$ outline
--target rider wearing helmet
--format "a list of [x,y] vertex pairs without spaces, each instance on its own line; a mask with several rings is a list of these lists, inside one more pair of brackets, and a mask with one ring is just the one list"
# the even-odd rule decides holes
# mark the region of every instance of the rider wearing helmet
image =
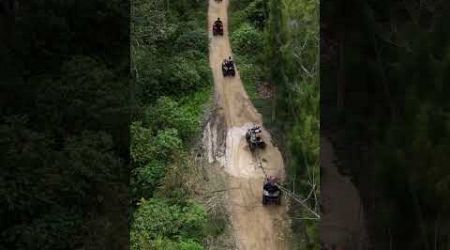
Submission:
[[231,67],[235,64],[234,63],[230,55],[229,58],[227,62],[228,62],[228,66]]
[[228,66],[229,62],[227,59],[224,59],[222,65],[224,66]]
[[266,190],[270,193],[274,193],[274,192],[278,191],[279,188],[277,187],[276,182],[276,178],[272,176],[269,176],[267,179],[266,184],[265,182],[264,189]]
[[222,27],[222,22],[219,17],[214,23],[214,29],[218,29]]

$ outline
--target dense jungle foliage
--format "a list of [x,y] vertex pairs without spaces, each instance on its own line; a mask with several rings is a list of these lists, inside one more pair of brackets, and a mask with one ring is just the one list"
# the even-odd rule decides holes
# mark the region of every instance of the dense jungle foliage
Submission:
[[0,101],[1,105],[0,136],[0,158],[2,169],[0,173],[0,249],[124,249],[128,244],[128,223],[126,215],[128,208],[128,126],[127,103],[129,99],[129,37],[128,6],[126,1],[107,1],[101,0],[77,1],[30,0],[21,1],[0,1]]
[[364,1],[328,1],[321,10],[322,44],[321,72],[322,90],[322,120],[324,130],[329,130],[337,149],[338,157],[343,166],[349,169],[360,191],[366,212],[373,246],[377,249],[449,249],[450,189],[450,111],[449,58],[450,34],[448,30],[448,17],[450,13],[449,1]]
[[204,249],[204,238],[211,233],[208,222],[208,216],[204,207],[190,199],[192,190],[189,184],[189,171],[194,167],[189,154],[199,135],[204,107],[211,95],[212,78],[207,59],[208,54],[207,19],[207,1],[188,1],[134,0],[132,4],[131,18],[132,30],[131,36],[132,72],[135,79],[134,98],[134,113],[131,128],[131,157],[133,166],[130,185],[132,202],[132,212],[130,238],[131,242],[131,249],[190,250]]
[[[286,184],[295,192],[306,198],[310,193],[309,206],[317,212],[320,192],[319,173],[319,67],[319,0],[287,0],[279,1],[247,0],[245,1],[231,1],[230,23],[232,48],[245,86],[255,105],[263,115],[265,123],[280,140],[276,142],[284,153],[287,165],[288,177]],[[317,224],[318,220],[303,220],[292,222],[296,240],[295,244],[300,249],[319,249],[319,238]],[[273,92],[271,100],[261,97],[261,89],[267,81]],[[310,213],[294,207],[291,212],[294,217],[311,217]]]

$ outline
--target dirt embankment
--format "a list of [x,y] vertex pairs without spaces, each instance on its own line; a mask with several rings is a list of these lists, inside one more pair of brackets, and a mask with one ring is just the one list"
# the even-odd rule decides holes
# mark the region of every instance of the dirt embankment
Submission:
[[[228,0],[220,2],[210,0],[209,4],[208,17],[210,40],[210,65],[213,73],[215,92],[215,115],[206,126],[203,140],[211,167],[217,168],[216,171],[225,178],[227,187],[226,198],[227,209],[232,226],[237,248],[243,250],[278,250],[289,249],[290,226],[287,214],[287,202],[284,198],[282,206],[271,206],[263,207],[261,202],[264,174],[262,170],[257,164],[257,160],[248,147],[244,136],[247,129],[254,124],[262,125],[262,118],[249,99],[245,91],[238,72],[235,77],[222,77],[221,65],[223,60],[232,54],[228,37]],[[263,167],[267,174],[285,178],[283,159],[278,149],[272,144],[270,134],[263,129],[263,138],[268,146],[258,154]],[[212,36],[212,25],[219,16],[224,26],[224,36]]]

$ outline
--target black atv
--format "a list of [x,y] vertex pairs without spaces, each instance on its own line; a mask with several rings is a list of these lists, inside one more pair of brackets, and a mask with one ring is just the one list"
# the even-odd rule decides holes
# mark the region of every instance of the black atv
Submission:
[[218,35],[223,36],[223,25],[221,21],[215,21],[214,25],[213,26],[213,36],[217,36]]
[[250,150],[253,151],[257,148],[264,149],[266,145],[264,141],[262,140],[260,135],[261,133],[262,132],[260,127],[259,126],[255,126],[247,130],[246,135],[246,139],[249,145]]
[[223,76],[225,77],[229,76],[233,76],[234,77],[236,73],[235,70],[234,63],[226,60],[222,63],[222,68]]
[[281,191],[274,180],[267,179],[264,184],[263,189],[262,204],[264,205],[273,204],[280,205],[281,203]]

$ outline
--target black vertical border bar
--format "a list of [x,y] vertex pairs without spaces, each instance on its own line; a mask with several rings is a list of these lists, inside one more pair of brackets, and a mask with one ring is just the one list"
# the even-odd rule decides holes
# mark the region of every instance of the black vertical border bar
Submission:
[[85,0],[63,1],[41,0],[1,0],[0,5],[0,113],[0,249],[129,249],[129,195],[128,190],[130,165],[129,138],[131,85],[130,72],[130,0]]

